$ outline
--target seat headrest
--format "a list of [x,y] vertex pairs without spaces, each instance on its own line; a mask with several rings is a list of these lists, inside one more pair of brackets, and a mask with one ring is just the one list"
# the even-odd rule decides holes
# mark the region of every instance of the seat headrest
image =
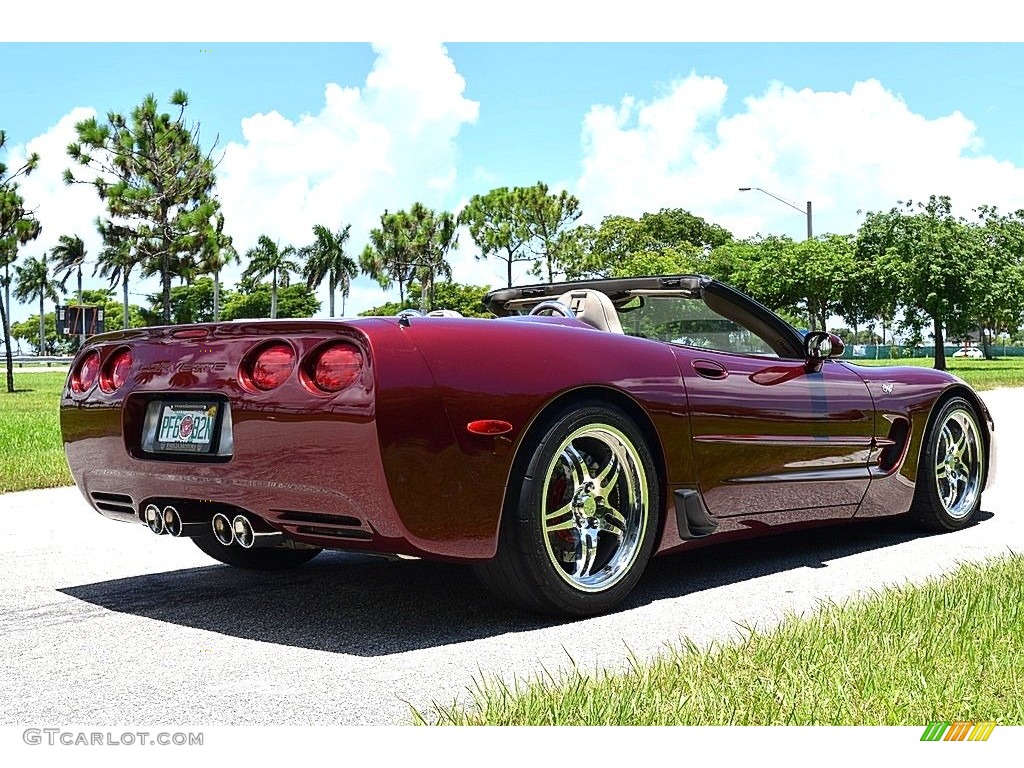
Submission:
[[622,326],[612,301],[604,294],[598,291],[590,289],[576,289],[564,293],[556,299],[572,308],[577,318],[583,322],[599,330],[614,333],[623,334]]

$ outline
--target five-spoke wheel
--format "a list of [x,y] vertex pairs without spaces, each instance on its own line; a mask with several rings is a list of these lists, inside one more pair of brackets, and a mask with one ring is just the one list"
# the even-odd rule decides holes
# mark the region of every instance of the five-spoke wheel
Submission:
[[485,584],[515,603],[541,612],[580,616],[606,611],[626,596],[638,580],[653,548],[658,518],[658,486],[653,459],[642,435],[631,419],[616,408],[595,404],[566,409],[550,421],[543,435],[525,447],[521,462],[517,463],[519,491],[511,497],[505,511],[497,556],[476,568]]
[[644,533],[649,525],[649,497],[646,473],[637,448],[621,431],[606,424],[596,423],[580,427],[562,441],[545,473],[546,478],[541,510],[546,548],[556,572],[573,587],[590,592],[606,589],[626,575],[636,559]]
[[919,466],[918,483],[912,512],[917,519],[929,527],[941,530],[954,530],[968,525],[979,509],[985,474],[985,448],[977,417],[973,407],[961,397],[953,397],[941,407],[926,438]]

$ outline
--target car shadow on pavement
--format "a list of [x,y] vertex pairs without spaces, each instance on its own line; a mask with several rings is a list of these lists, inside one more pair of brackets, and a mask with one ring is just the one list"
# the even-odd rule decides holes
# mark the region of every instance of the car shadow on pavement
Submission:
[[[420,561],[395,561],[355,554],[326,552],[296,571],[267,573],[245,571],[218,565],[125,578],[60,589],[61,593],[110,610],[256,641],[366,657],[374,657],[556,626],[569,620],[540,617],[506,606],[484,589],[466,566]],[[654,559],[620,611],[628,611],[659,600],[683,596],[799,568],[825,568],[830,560],[901,544],[923,535],[899,520],[882,520],[801,531],[753,540],[724,543]],[[992,517],[991,513],[980,513],[980,522]]]

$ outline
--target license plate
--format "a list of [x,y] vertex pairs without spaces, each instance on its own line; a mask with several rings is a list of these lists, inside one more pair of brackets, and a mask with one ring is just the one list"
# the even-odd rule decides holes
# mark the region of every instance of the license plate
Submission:
[[220,405],[214,402],[191,402],[187,403],[164,403],[161,407],[153,443],[156,450],[202,453],[207,453],[211,451]]

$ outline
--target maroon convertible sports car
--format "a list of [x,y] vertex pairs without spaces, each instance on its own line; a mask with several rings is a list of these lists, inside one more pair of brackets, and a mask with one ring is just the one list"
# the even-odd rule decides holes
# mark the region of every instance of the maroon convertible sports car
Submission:
[[803,335],[760,304],[709,277],[670,275],[497,289],[484,299],[499,319],[464,319],[451,312],[349,320],[246,321],[131,330],[94,337],[76,356],[62,397],[61,420],[68,461],[79,489],[102,515],[191,540],[220,562],[245,568],[272,569],[300,566],[325,548],[470,562],[488,587],[529,610],[583,616],[607,610],[631,591],[652,554],[675,551],[698,539],[736,537],[803,523],[908,513],[925,526],[950,531],[970,524],[992,474],[993,422],[983,402],[959,378],[927,368],[862,368],[839,360],[843,342],[824,331]]

